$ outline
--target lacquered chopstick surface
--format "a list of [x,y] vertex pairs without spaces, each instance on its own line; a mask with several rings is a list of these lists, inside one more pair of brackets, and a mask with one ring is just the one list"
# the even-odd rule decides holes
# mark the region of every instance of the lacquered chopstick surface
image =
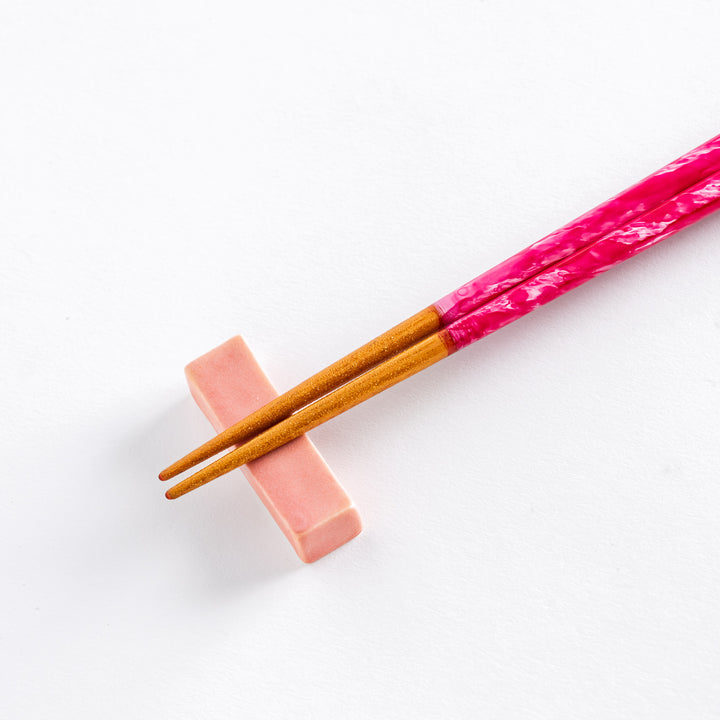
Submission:
[[720,170],[720,134],[656,171],[647,177],[475,278],[435,303],[444,327],[475,310],[512,287],[523,282],[552,264],[593,243],[614,230],[625,225]]
[[552,266],[525,282],[512,288],[475,311],[464,315],[445,329],[458,350],[477,341],[602,273],[708,215],[720,209],[720,171],[647,213]]

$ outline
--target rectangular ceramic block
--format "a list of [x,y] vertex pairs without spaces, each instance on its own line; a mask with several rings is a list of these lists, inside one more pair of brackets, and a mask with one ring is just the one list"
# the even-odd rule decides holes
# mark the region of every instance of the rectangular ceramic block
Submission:
[[[315,561],[358,535],[362,528],[358,512],[315,447],[305,435],[242,467],[244,474],[294,548],[300,558],[307,563]],[[277,393],[241,337],[237,336],[187,365],[185,372],[192,395],[217,432],[225,429],[276,397]]]

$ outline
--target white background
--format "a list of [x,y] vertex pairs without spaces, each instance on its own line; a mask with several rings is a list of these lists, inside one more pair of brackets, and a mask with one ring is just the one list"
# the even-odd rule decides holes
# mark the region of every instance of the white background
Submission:
[[314,565],[303,566],[238,471],[175,503],[165,500],[156,472],[210,436],[210,426],[189,398],[182,372],[184,364],[239,332],[282,390],[720,131],[720,6],[715,1],[653,2],[177,2],[8,1],[0,8],[0,365],[3,376],[0,637],[0,716],[15,719],[56,718],[717,718],[720,711],[720,217],[712,217],[311,434],[357,505],[366,524],[363,535]]

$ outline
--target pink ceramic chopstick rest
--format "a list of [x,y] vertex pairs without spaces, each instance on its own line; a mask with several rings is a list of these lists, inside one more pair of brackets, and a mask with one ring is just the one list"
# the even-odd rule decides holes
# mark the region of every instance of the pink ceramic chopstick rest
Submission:
[[435,303],[444,326],[474,311],[503,292],[528,279],[550,265],[587,246],[610,232],[625,225],[641,215],[657,207],[706,177],[720,170],[720,134],[621,193],[593,209],[474,279]]
[[[362,528],[360,517],[350,498],[341,486],[315,447],[305,435],[246,465],[242,469],[248,480],[303,562],[314,562],[358,535]],[[276,397],[277,393],[242,339],[237,336],[187,365],[185,372],[192,395],[218,433]]]

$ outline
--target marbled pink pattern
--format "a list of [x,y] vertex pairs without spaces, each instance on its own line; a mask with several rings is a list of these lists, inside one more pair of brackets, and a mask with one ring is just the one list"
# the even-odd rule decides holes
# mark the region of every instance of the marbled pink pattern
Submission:
[[514,287],[449,325],[446,329],[458,349],[484,337],[625,260],[714,211],[720,208],[720,172],[705,179],[659,206],[542,271],[537,275]]
[[551,264],[559,261],[665,202],[704,178],[720,170],[720,134],[635,185],[496,266],[435,303],[444,325],[448,325],[460,317],[475,310],[493,298],[533,276]]

